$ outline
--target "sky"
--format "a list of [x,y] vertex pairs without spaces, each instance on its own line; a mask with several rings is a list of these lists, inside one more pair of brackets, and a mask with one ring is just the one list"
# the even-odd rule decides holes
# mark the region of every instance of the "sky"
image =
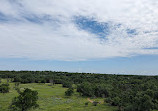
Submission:
[[0,70],[48,70],[57,71],[80,72],[102,73],[115,74],[125,74],[148,75],[158,75],[158,1],[156,0],[43,0],[0,0]]

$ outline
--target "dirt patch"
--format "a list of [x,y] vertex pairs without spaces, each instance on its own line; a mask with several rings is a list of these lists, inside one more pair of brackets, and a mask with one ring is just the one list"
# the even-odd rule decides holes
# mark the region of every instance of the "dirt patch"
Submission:
[[87,100],[91,103],[95,102],[91,100],[90,99],[90,98],[87,98]]
[[[92,103],[96,102],[94,101],[89,98],[86,99],[91,103]],[[104,102],[100,101],[98,103],[100,104]]]

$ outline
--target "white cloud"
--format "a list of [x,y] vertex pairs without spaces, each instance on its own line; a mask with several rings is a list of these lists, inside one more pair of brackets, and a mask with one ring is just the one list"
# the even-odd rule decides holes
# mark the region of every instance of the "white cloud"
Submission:
[[[12,17],[19,21],[14,22],[10,21],[0,21],[0,57],[13,58],[13,57],[20,58],[40,59],[61,60],[84,60],[101,58],[122,57],[127,57],[142,54],[158,54],[158,50],[151,47],[158,47],[157,43],[158,43],[158,0],[92,0],[34,0],[30,1],[26,0],[0,0],[0,12],[4,14],[8,17]],[[95,34],[79,29],[76,24],[72,20],[74,16],[83,16],[93,18],[97,21],[101,23],[106,22],[112,22],[111,29],[116,24],[121,24],[120,28],[112,30],[105,41],[101,41]],[[32,14],[38,16],[32,19],[38,19],[42,21],[42,23],[35,23],[28,21],[25,17],[31,17]],[[126,31],[128,29],[135,29],[138,34],[129,36]],[[42,16],[49,16],[50,20],[42,20]],[[144,49],[146,48],[152,48],[150,49]]]

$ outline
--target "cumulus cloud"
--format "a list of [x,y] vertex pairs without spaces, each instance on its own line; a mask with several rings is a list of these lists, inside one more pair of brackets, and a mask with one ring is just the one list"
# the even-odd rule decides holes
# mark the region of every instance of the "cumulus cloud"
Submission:
[[143,54],[158,54],[158,49],[157,51],[158,43],[158,0],[90,0],[34,0],[30,1],[26,0],[0,0],[0,57],[13,58],[22,58],[52,60],[76,60],[76,61],[102,58],[121,57],[128,57]]

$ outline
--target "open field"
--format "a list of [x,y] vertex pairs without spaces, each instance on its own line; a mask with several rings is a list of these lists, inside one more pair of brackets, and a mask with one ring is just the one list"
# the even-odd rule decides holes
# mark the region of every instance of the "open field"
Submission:
[[[85,102],[88,102],[87,98],[81,97],[76,91],[73,96],[69,97],[67,97],[64,95],[67,88],[63,88],[61,84],[57,84],[53,86],[49,86],[49,84],[42,84],[36,83],[33,83],[29,84],[20,84],[20,89],[22,90],[25,88],[29,88],[38,91],[39,95],[39,98],[38,103],[40,107],[35,110],[29,110],[32,111],[112,111],[116,109],[115,107],[109,106],[107,105],[109,104],[103,104],[103,98],[91,99],[94,100],[101,101],[102,103],[102,104],[98,104],[97,106],[93,106],[92,103],[89,103],[88,106],[85,106]],[[14,88],[14,83],[10,83],[10,92],[5,94],[0,93],[0,111],[8,111],[8,107],[14,97],[18,95],[15,89]],[[2,83],[6,83],[6,79],[5,81],[3,78]]]

